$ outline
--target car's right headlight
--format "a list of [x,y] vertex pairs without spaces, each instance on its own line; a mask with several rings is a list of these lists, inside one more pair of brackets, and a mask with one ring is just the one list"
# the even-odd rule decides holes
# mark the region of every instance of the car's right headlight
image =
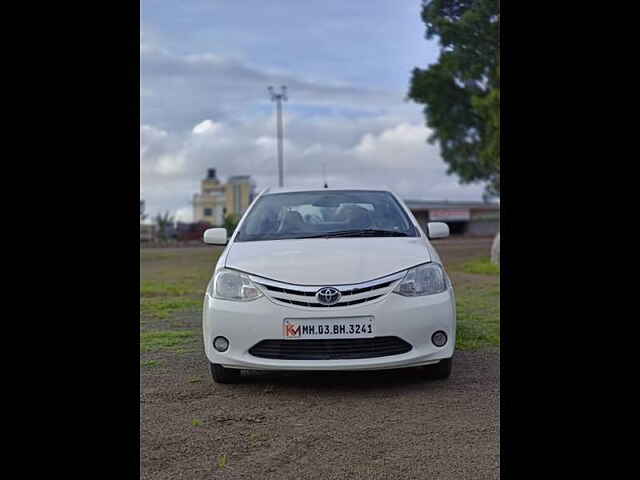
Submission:
[[408,270],[405,276],[394,289],[393,292],[407,297],[421,296],[435,294],[444,292],[447,288],[447,282],[446,275],[442,266],[436,263],[427,263]]
[[264,295],[259,288],[254,285],[247,275],[233,270],[223,269],[216,273],[210,286],[210,294],[215,298],[227,300],[244,301],[254,300]]

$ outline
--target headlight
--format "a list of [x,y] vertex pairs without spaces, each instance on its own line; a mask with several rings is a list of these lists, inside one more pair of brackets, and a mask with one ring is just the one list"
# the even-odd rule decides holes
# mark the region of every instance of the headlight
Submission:
[[210,293],[215,298],[227,300],[242,301],[254,300],[264,295],[251,281],[247,275],[230,270],[223,269],[216,274],[213,280]]
[[393,291],[401,295],[410,297],[417,296],[421,296],[435,294],[444,292],[447,287],[446,275],[443,268],[439,264],[433,263],[427,263],[408,270],[405,276],[396,287]]

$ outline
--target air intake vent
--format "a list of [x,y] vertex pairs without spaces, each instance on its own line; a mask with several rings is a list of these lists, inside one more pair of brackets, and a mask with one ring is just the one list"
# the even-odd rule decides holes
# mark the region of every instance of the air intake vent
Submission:
[[251,355],[262,358],[290,360],[326,360],[374,358],[402,354],[410,351],[413,346],[396,336],[381,337],[354,339],[270,340],[263,340],[248,350]]

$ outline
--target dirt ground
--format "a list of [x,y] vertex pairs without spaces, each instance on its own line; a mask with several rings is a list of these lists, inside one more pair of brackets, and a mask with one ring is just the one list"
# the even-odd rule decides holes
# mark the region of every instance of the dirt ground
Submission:
[[[144,479],[499,479],[500,453],[499,446],[500,350],[458,351],[454,359],[453,373],[447,381],[423,381],[414,369],[360,373],[285,373],[243,372],[243,382],[235,385],[218,385],[211,381],[201,339],[197,345],[186,351],[158,351],[141,353],[140,436],[140,472]],[[490,247],[491,239],[465,241],[450,239],[435,243],[446,265],[459,263]],[[188,312],[157,321],[159,326],[169,323],[175,328],[200,329],[200,312]],[[474,281],[471,275],[450,272],[454,285]]]

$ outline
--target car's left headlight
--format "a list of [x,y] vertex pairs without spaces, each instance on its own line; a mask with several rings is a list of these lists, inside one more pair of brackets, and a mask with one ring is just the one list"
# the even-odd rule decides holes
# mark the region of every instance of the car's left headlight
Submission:
[[435,294],[444,292],[447,288],[447,278],[442,266],[436,263],[427,263],[408,270],[405,276],[394,289],[393,292],[407,297],[421,296]]
[[254,285],[247,275],[231,270],[223,269],[214,275],[210,288],[210,294],[215,298],[227,300],[244,301],[254,300],[264,295],[259,288]]

